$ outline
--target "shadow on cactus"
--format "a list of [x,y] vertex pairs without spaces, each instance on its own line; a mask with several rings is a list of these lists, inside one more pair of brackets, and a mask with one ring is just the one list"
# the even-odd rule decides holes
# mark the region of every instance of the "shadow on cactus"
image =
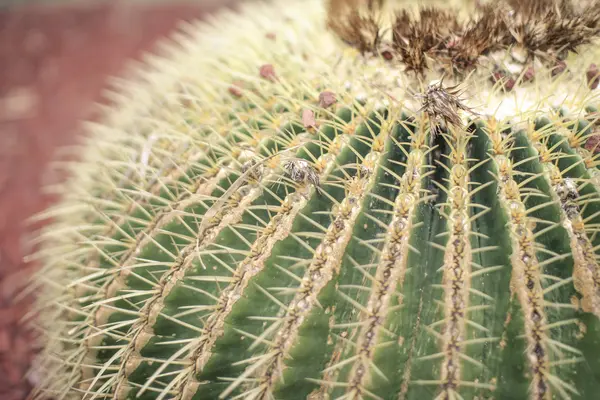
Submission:
[[115,84],[114,101],[101,124],[90,124],[85,141],[76,149],[81,160],[65,166],[72,178],[55,189],[64,199],[38,218],[54,221],[39,234],[40,250],[30,257],[43,265],[29,288],[39,296],[29,322],[38,329],[44,346],[31,372],[39,378],[32,398],[136,399],[596,399],[600,385],[600,180],[597,157],[598,47],[595,41],[600,31],[600,5],[596,2],[539,1],[448,2],[443,6],[415,7],[400,2],[296,0],[242,5],[240,12],[223,11],[204,23],[188,24],[130,77]]

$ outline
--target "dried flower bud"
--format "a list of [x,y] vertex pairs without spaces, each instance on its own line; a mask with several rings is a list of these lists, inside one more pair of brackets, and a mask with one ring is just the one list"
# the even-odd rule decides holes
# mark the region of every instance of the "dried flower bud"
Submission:
[[459,112],[460,110],[472,113],[472,110],[463,104],[460,95],[461,93],[457,86],[449,87],[443,87],[441,81],[437,84],[429,85],[425,93],[417,96],[422,97],[422,106],[418,112],[425,112],[429,118],[431,126],[430,144],[433,148],[433,143],[439,130],[438,123],[443,122],[446,126],[450,125],[457,127],[462,126],[462,121]]
[[492,74],[490,78],[491,82],[495,84],[501,84],[505,91],[511,91],[514,87],[516,83],[515,79],[506,71],[501,69],[496,69]]
[[304,128],[308,129],[312,128],[316,128],[317,125],[314,113],[313,111],[308,109],[304,109],[302,113],[302,121]]
[[266,64],[261,66],[259,71],[260,75],[262,78],[267,79],[271,81],[275,81],[276,80],[276,76],[274,66],[271,64]]
[[535,76],[535,71],[533,67],[531,66],[530,66],[526,68],[522,78],[523,82],[531,82],[534,80]]
[[600,153],[600,134],[596,134],[588,138],[584,146],[588,151],[591,151],[595,153]]
[[336,98],[334,93],[330,91],[324,91],[319,94],[319,106],[323,108],[327,108],[336,103]]
[[381,55],[385,60],[390,61],[394,59],[394,56],[392,51],[388,49],[386,49],[381,51]]
[[287,174],[293,181],[298,182],[302,182],[310,184],[314,186],[318,194],[321,194],[320,183],[319,176],[312,165],[305,160],[301,159],[291,159],[285,163],[283,167]]
[[230,87],[228,88],[228,92],[232,95],[236,97],[242,97],[243,93],[242,92],[243,85],[241,81],[234,81]]

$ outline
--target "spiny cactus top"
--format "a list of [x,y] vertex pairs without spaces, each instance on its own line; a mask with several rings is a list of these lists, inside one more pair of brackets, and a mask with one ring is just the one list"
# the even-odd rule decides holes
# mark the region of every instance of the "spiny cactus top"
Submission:
[[38,382],[33,398],[135,399],[597,399],[600,386],[600,181],[596,151],[598,81],[600,6],[597,2],[550,1],[450,2],[439,6],[415,7],[401,2],[359,1],[280,0],[267,3],[249,2],[238,12],[224,11],[203,23],[188,24],[116,87],[113,105],[76,150],[78,161],[66,166],[72,177],[54,190],[64,198],[41,217],[54,221],[39,234],[40,249],[33,257],[43,265],[30,288],[39,298],[30,322],[40,331],[43,348],[31,372]]

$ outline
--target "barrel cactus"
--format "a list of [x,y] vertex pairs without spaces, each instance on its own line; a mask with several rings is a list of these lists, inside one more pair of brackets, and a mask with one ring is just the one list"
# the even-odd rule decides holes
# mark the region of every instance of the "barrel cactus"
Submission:
[[39,248],[31,257],[42,265],[28,289],[38,297],[29,321],[39,332],[43,347],[30,373],[37,383],[32,398],[137,399],[596,399],[600,385],[600,182],[597,155],[599,56],[600,4],[545,0],[451,1],[415,6],[408,2],[282,0],[243,3],[238,11],[222,11],[203,22],[185,25],[113,89],[113,102],[100,123],[90,123],[87,136],[75,149],[77,161],[57,164],[71,174],[66,183],[52,188],[62,200],[36,218],[53,220],[38,235]]

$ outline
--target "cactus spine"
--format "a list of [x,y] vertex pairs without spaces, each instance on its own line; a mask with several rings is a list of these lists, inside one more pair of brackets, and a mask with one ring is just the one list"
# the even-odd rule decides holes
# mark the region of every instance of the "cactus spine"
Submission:
[[595,148],[597,124],[597,70],[592,62],[600,53],[594,41],[600,30],[600,5],[588,1],[574,7],[565,1],[502,1],[489,7],[455,1],[443,8],[411,9],[391,1],[292,1],[272,4],[251,2],[239,12],[223,11],[208,22],[186,25],[126,79],[115,84],[114,101],[102,124],[90,124],[78,161],[66,166],[72,178],[55,189],[64,199],[39,217],[54,220],[39,234],[40,250],[30,257],[43,263],[29,289],[39,295],[30,319],[45,345],[31,372],[39,378],[32,398],[265,399],[489,399],[593,399],[600,384],[600,272],[599,259],[600,186]]

